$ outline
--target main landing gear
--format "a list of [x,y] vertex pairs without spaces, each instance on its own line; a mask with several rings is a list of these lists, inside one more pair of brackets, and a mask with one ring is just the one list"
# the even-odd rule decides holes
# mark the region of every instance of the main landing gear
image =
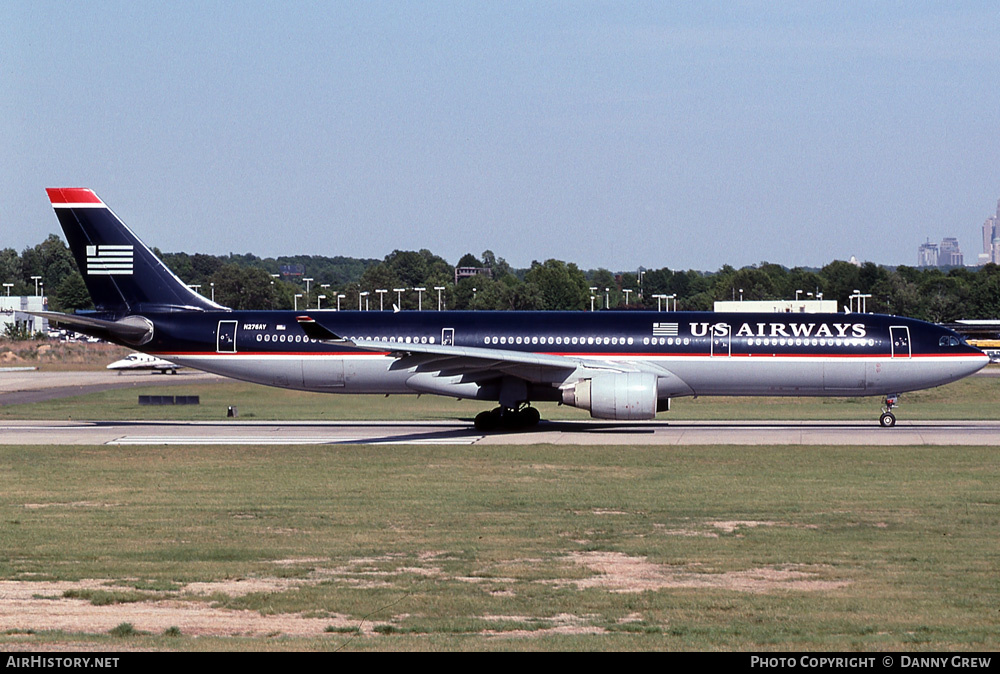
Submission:
[[476,429],[483,431],[506,430],[523,430],[537,425],[540,420],[539,411],[525,403],[514,409],[501,406],[489,411],[482,412],[477,415],[474,422]]
[[882,413],[880,417],[880,424],[884,427],[891,427],[895,425],[896,419],[891,410],[898,404],[898,395],[895,394],[891,395],[887,395],[884,400],[883,403]]

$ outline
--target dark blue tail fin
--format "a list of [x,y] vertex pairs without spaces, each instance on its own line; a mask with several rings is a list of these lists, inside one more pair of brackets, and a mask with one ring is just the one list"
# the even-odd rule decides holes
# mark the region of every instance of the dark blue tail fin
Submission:
[[190,289],[172,273],[89,188],[48,188],[47,192],[97,311],[119,317],[149,311],[192,310],[214,310],[225,309]]

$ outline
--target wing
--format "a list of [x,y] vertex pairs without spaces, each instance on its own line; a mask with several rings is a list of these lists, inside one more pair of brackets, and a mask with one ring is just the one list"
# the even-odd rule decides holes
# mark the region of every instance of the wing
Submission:
[[535,353],[494,348],[372,340],[350,339],[337,335],[307,316],[300,316],[297,320],[310,338],[385,354],[394,360],[388,366],[389,370],[412,370],[425,381],[430,377],[457,383],[475,381],[480,382],[505,376],[512,376],[532,383],[559,386],[590,378],[602,373],[648,372],[673,381],[671,388],[681,392],[691,392],[686,384],[670,371],[649,361],[608,359]]

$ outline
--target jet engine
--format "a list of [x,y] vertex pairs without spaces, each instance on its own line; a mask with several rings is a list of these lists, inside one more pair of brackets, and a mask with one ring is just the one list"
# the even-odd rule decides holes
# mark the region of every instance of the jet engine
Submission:
[[657,376],[651,373],[631,372],[629,373],[599,374],[590,379],[584,379],[568,387],[562,389],[562,403],[590,411],[593,418],[621,420],[644,420],[653,419],[657,411]]

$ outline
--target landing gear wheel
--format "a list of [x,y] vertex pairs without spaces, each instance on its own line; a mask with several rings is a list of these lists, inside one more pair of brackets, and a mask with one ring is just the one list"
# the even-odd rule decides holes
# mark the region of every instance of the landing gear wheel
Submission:
[[476,429],[482,431],[490,431],[494,430],[499,426],[500,420],[500,415],[496,414],[497,410],[482,411],[475,417],[474,424]]
[[899,396],[895,394],[891,395],[887,395],[884,400],[884,404],[880,418],[880,425],[887,428],[895,426],[896,419],[892,412],[892,410],[898,403]]
[[527,427],[532,427],[538,424],[540,420],[540,414],[536,408],[530,407],[523,407],[518,413],[522,427],[529,428]]
[[524,406],[517,410],[500,407],[479,413],[475,418],[474,425],[477,430],[489,432],[500,429],[514,431],[529,428],[537,425],[540,420],[540,414],[534,407]]

